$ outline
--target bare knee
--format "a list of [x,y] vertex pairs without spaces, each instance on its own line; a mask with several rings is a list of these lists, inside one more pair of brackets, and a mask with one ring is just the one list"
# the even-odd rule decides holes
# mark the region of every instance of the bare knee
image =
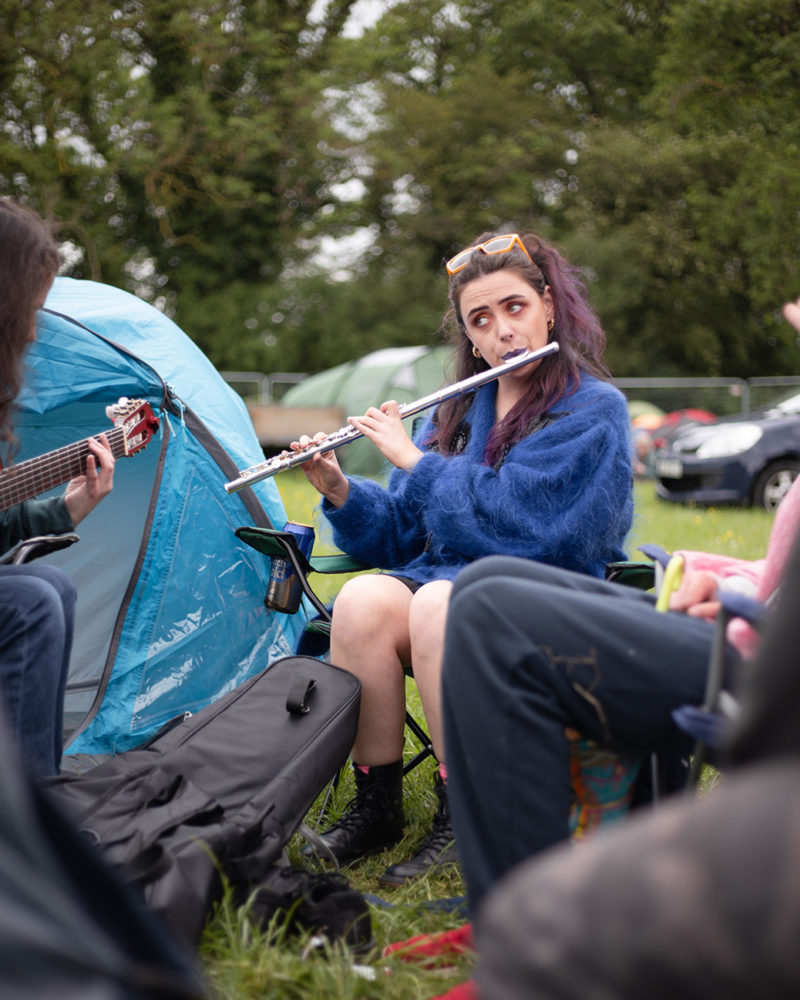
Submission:
[[334,603],[331,633],[331,656],[337,664],[360,673],[354,664],[370,662],[376,664],[375,669],[381,669],[380,664],[397,664],[401,666],[410,662],[410,651],[408,618],[411,593],[404,583],[386,575],[371,575],[354,578],[346,583]]
[[424,585],[413,596],[409,612],[409,626],[412,648],[412,657],[417,658],[417,649],[421,652],[428,648],[442,646],[445,622],[452,586],[450,581],[440,580]]
[[396,579],[387,576],[363,575],[349,580],[344,584],[334,602],[332,629],[340,634],[375,636],[376,628],[380,629],[397,616],[407,621],[409,603],[411,595],[407,587]]

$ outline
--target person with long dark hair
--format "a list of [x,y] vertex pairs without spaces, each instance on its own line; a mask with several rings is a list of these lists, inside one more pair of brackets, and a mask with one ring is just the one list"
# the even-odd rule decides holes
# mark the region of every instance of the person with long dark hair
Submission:
[[[0,565],[0,693],[23,758],[33,776],[57,773],[61,760],[63,703],[72,639],[75,593],[71,578],[51,565]],[[4,198],[0,202],[0,458],[5,466],[12,460],[17,444],[13,428],[13,407],[23,378],[24,354],[36,335],[36,312],[43,306],[59,265],[58,248],[46,223],[36,213]],[[0,555],[21,540],[39,535],[69,533],[112,488],[114,460],[105,435],[90,441],[85,473],[69,481],[62,497],[27,501],[0,512]]]
[[[605,336],[577,268],[535,234],[486,234],[448,261],[450,307],[443,324],[455,346],[457,381],[555,341],[560,350],[439,405],[414,440],[406,432],[394,400],[349,421],[375,443],[394,468],[387,487],[345,477],[333,451],[317,454],[302,467],[323,498],[322,510],[332,526],[335,543],[351,556],[387,571],[348,580],[333,605],[330,661],[358,675],[362,685],[360,723],[353,754],[357,794],[351,807],[321,838],[339,861],[347,862],[397,843],[403,835],[402,762],[405,698],[404,669],[413,669],[439,766],[434,780],[438,803],[432,831],[411,861],[392,866],[381,878],[382,884],[398,885],[436,865],[457,860],[447,804],[440,703],[440,679],[444,623],[452,579],[466,564],[489,554],[515,555],[602,577],[606,563],[625,557],[622,546],[632,520],[632,481],[628,415],[624,398],[609,382],[604,360]],[[296,450],[312,442],[304,437],[292,445]]]

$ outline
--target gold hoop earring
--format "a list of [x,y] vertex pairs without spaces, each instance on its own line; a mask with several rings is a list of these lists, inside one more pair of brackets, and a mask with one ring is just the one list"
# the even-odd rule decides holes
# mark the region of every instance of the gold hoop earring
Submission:
[[548,332],[552,332],[554,328],[555,323],[554,318],[551,317],[547,322],[547,326]]
[[481,354],[478,348],[474,345],[472,347],[472,353],[473,357],[477,359],[481,359]]

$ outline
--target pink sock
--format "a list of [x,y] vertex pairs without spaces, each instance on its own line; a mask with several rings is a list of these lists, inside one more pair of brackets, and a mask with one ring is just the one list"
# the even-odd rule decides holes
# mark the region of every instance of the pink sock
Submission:
[[445,784],[447,783],[447,766],[443,763],[439,763],[439,771],[442,782]]
[[364,774],[368,774],[370,769],[368,765],[362,765],[354,764],[357,770]]

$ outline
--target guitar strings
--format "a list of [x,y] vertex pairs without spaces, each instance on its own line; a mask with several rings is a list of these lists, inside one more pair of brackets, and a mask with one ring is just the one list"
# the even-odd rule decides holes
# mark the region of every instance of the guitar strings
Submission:
[[[82,474],[86,457],[89,453],[88,439],[79,441],[12,466],[0,472],[0,509],[5,509]],[[125,427],[116,425],[105,432],[113,455],[115,459],[125,455],[126,436]]]

